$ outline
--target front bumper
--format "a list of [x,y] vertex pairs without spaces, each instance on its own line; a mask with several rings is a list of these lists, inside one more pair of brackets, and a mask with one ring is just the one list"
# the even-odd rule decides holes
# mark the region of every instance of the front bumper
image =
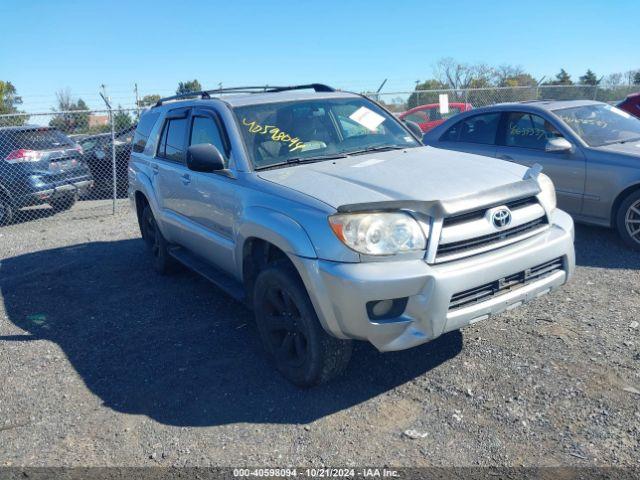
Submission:
[[[423,260],[391,261],[352,263],[339,263],[321,260],[297,258],[298,267],[320,320],[326,330],[337,337],[367,340],[382,351],[402,350],[427,342],[447,332],[455,330],[518,306],[558,288],[569,279],[575,267],[573,222],[570,216],[557,209],[552,215],[550,228],[538,235],[509,246],[461,260],[435,265],[428,264]],[[526,270],[558,258],[562,259],[562,268],[540,279],[471,305],[450,310],[451,297],[455,294]],[[407,304],[403,314],[387,320],[371,321],[366,309],[366,302],[407,297]]]

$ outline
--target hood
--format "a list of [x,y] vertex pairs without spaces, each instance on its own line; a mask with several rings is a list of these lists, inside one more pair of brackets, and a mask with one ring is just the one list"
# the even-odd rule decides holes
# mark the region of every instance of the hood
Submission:
[[622,143],[617,143],[604,146],[596,147],[592,147],[596,150],[604,152],[609,152],[640,157],[640,141],[632,141],[634,142]]
[[410,149],[354,156],[346,158],[259,172],[258,177],[314,197],[335,208],[348,204],[400,200],[445,200],[457,198],[522,180],[527,168],[520,165],[482,156],[428,147],[419,147]]

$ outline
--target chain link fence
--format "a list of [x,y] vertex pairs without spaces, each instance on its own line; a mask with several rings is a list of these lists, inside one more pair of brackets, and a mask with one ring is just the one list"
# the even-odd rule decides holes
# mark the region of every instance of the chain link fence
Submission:
[[439,106],[440,96],[447,95],[449,105],[456,104],[450,109],[452,114],[459,112],[463,104],[470,108],[477,108],[498,103],[531,101],[538,100],[581,100],[585,99],[601,101],[614,104],[622,100],[630,94],[640,90],[640,86],[635,85],[606,88],[606,87],[586,85],[538,85],[536,86],[504,87],[494,87],[471,89],[446,89],[390,92],[380,93],[367,93],[368,96],[382,103],[391,111],[399,114],[416,107],[428,105],[434,107]]
[[[0,226],[21,224],[56,215],[62,222],[69,217],[68,212],[72,212],[72,218],[79,216],[99,216],[113,213],[119,208],[126,208],[128,162],[133,134],[140,112],[137,108],[108,108],[100,110],[80,110],[6,114],[0,116]],[[374,93],[367,94],[398,115],[416,107],[424,106],[432,126],[460,111],[503,102],[526,101],[545,99],[592,99],[613,103],[640,89],[636,86],[605,88],[597,86],[558,86],[540,85],[508,88],[451,89]],[[440,112],[440,95],[447,95],[449,112]]]
[[0,115],[0,226],[22,223],[55,215],[63,216],[65,212],[73,210],[76,215],[101,215],[112,213],[126,202],[128,181],[127,172],[132,138],[139,113],[136,109],[121,109],[60,111],[40,113],[23,113]]

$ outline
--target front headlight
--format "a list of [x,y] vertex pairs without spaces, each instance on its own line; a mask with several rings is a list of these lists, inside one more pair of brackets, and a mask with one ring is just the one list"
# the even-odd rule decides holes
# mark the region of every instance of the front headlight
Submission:
[[541,191],[538,195],[540,202],[547,212],[551,212],[555,209],[557,204],[556,197],[555,187],[552,180],[548,176],[544,174],[540,173],[538,176],[538,181]]
[[372,255],[388,255],[426,249],[426,239],[418,222],[409,214],[401,212],[391,213],[339,214],[328,217],[331,228],[337,237],[348,247],[360,253]]

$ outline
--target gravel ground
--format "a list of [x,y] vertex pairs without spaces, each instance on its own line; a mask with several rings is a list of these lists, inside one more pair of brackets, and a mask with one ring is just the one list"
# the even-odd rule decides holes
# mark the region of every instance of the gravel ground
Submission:
[[289,385],[265,364],[250,313],[194,274],[184,271],[168,278],[154,274],[138,233],[135,219],[124,202],[112,216],[108,202],[82,202],[69,212],[0,229],[0,465],[31,466],[197,466],[376,465],[406,466],[453,465],[545,466],[640,465],[640,255],[623,248],[611,231],[579,226],[576,241],[578,267],[574,279],[562,290],[520,308],[412,350],[381,354],[367,344],[358,344],[347,375],[328,385],[303,392]]

